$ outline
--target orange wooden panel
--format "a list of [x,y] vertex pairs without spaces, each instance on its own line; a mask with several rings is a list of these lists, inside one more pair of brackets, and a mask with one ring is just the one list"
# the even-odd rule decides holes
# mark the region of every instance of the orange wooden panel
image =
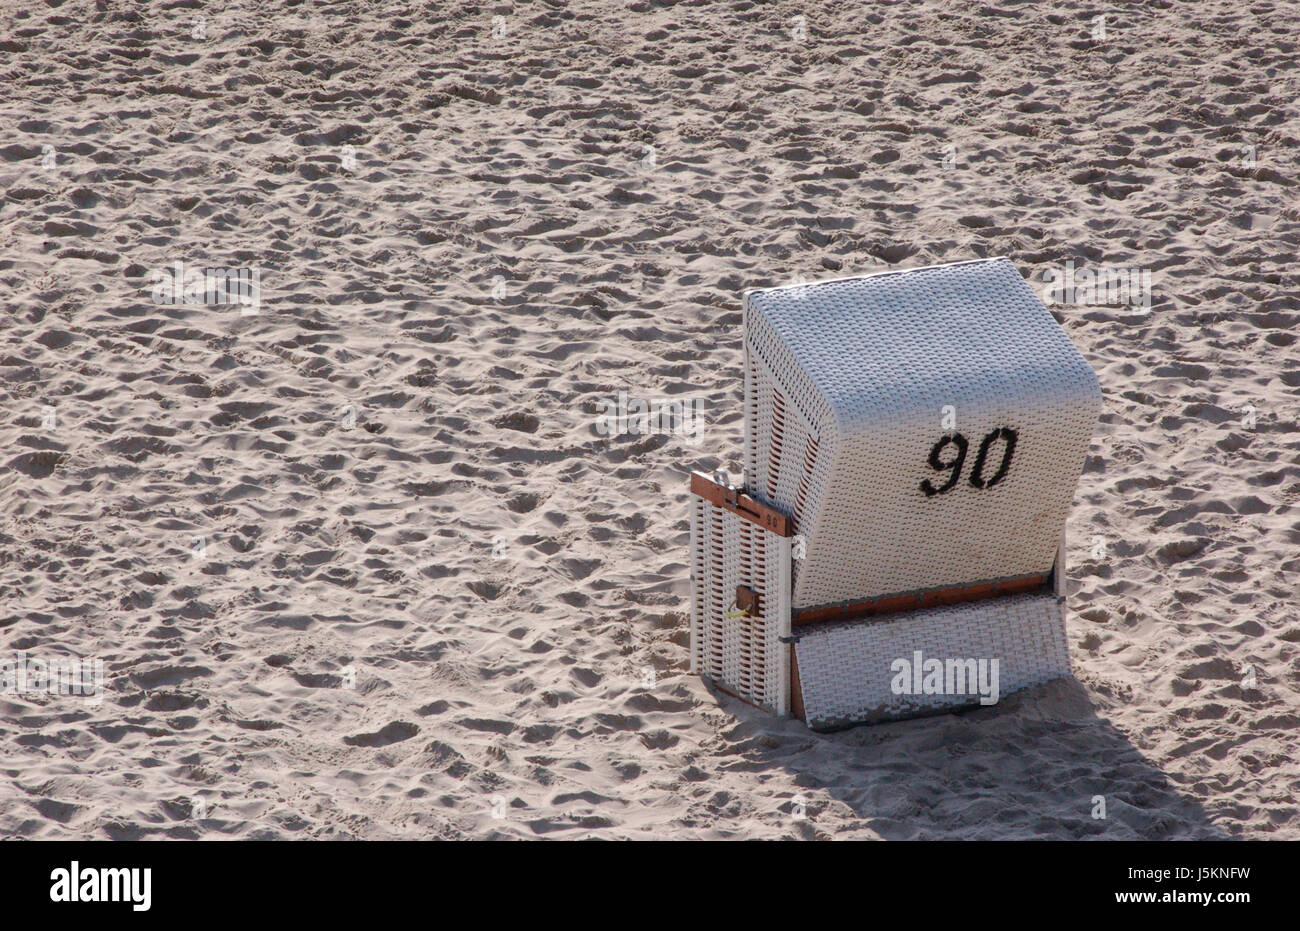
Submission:
[[792,627],[827,621],[853,619],[944,605],[949,605],[1026,592],[1047,586],[1051,574],[1042,574],[1014,578],[980,582],[940,589],[891,595],[861,601],[794,610],[791,619]]
[[704,498],[714,505],[725,509],[782,537],[792,536],[792,522],[790,516],[756,500],[743,492],[735,491],[733,501],[728,489],[703,473],[691,472],[690,492]]

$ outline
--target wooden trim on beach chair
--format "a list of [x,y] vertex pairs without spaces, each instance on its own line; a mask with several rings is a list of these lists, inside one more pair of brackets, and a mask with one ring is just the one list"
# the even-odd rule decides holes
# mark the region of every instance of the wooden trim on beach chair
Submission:
[[758,501],[736,488],[723,485],[702,472],[691,472],[690,493],[700,496],[716,506],[723,508],[782,537],[793,536],[791,517],[770,506]]
[[883,596],[866,600],[793,610],[791,620],[792,627],[836,620],[847,620],[945,605],[950,605],[1027,592],[1048,586],[1053,575],[1048,573],[980,582],[945,588]]

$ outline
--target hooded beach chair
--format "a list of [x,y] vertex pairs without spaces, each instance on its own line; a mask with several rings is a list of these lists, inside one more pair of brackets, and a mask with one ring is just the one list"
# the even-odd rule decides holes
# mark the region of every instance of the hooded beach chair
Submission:
[[794,715],[820,730],[989,704],[1007,693],[1071,674],[1064,622],[1064,526],[1100,408],[1101,394],[1094,372],[1009,260],[993,259],[752,291],[744,294],[744,480],[735,487],[722,475],[691,475],[691,668],[720,690],[777,714]]

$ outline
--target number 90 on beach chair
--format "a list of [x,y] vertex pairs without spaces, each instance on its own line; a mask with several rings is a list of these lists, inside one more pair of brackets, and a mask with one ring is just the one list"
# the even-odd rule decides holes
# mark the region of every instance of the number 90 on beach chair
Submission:
[[744,480],[738,488],[719,475],[691,474],[691,668],[720,690],[777,714],[797,716],[819,731],[993,703],[1007,693],[1071,674],[1064,622],[1064,526],[1100,408],[1100,388],[1093,370],[1009,261],[993,259],[747,292],[744,297]]

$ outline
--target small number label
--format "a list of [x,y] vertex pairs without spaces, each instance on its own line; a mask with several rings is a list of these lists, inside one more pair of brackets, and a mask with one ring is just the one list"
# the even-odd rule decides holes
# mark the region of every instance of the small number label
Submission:
[[[1000,427],[985,435],[978,448],[969,478],[970,483],[974,488],[983,489],[995,486],[1005,478],[1010,469],[1018,436],[1017,431],[1008,427]],[[931,449],[928,460],[929,464],[936,472],[948,473],[940,485],[927,478],[920,483],[921,490],[928,498],[950,491],[959,482],[970,443],[960,432],[942,437]],[[995,457],[1000,449],[1001,455],[1000,461],[992,475],[985,476],[991,454]]]

